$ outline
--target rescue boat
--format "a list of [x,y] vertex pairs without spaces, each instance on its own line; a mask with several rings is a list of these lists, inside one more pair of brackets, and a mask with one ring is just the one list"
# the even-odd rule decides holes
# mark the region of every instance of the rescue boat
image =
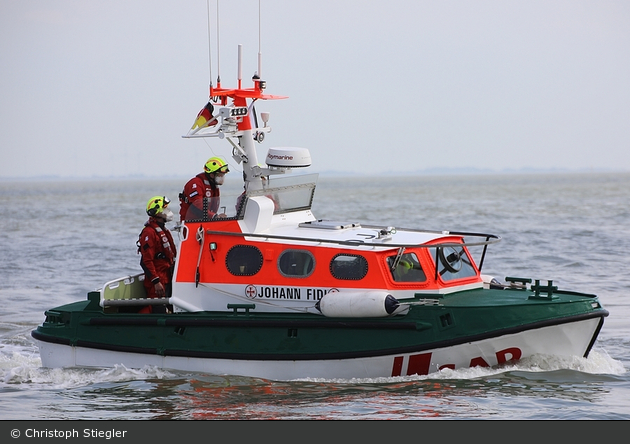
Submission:
[[[255,102],[286,98],[265,93],[266,84],[256,73],[249,88],[242,88],[240,50],[237,88],[210,87],[209,100],[185,138],[215,137],[224,140],[232,158],[243,170],[243,192],[220,197],[220,205],[227,218],[185,220],[173,229],[180,233],[171,297],[159,299],[147,299],[140,274],[110,280],[84,300],[46,310],[44,322],[33,331],[44,367],[111,367],[120,364],[132,369],[153,366],[167,369],[288,380],[307,378],[366,378],[423,375],[446,369],[502,365],[535,355],[588,357],[608,314],[596,295],[558,289],[552,282],[511,275],[501,280],[483,274],[482,268],[489,246],[501,240],[500,236],[482,233],[420,229],[364,224],[344,214],[337,220],[318,219],[311,211],[319,175],[298,172],[311,164],[310,150],[298,147],[269,147],[263,164],[259,164],[256,147],[270,130],[268,113],[257,113]],[[143,313],[143,307],[157,304],[169,306],[169,313]]]

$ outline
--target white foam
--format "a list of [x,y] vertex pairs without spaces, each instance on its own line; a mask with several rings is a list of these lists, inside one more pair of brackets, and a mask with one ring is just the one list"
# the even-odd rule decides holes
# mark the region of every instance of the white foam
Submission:
[[37,351],[32,352],[28,350],[8,350],[4,347],[0,356],[0,381],[5,384],[23,384],[48,385],[50,389],[69,388],[91,385],[95,383],[153,379],[166,379],[176,376],[172,373],[152,366],[146,366],[140,369],[129,369],[122,365],[118,365],[112,368],[100,369],[70,368],[59,369],[43,368]]
[[353,384],[360,383],[383,383],[431,380],[467,380],[481,378],[515,371],[524,372],[547,372],[561,370],[569,370],[596,375],[621,375],[627,372],[622,362],[615,360],[604,350],[599,349],[591,351],[588,358],[541,355],[536,355],[527,359],[523,359],[514,364],[497,367],[473,367],[454,370],[447,368],[428,375],[418,375],[376,378],[354,378],[349,380],[333,379],[311,378],[300,379],[295,381],[347,383]]

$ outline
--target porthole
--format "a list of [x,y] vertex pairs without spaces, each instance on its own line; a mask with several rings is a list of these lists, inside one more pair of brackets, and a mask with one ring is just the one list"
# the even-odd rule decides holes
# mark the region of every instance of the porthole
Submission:
[[229,250],[226,256],[226,266],[230,273],[237,276],[252,276],[259,272],[263,263],[263,257],[261,252],[257,247],[246,245],[236,245]]
[[366,276],[368,269],[368,265],[367,261],[363,256],[346,254],[338,254],[331,260],[330,267],[330,272],[335,278],[345,280],[358,280],[362,279]]
[[315,263],[315,259],[311,252],[306,250],[290,249],[282,252],[278,259],[277,265],[280,272],[284,277],[301,278],[307,277],[313,273]]

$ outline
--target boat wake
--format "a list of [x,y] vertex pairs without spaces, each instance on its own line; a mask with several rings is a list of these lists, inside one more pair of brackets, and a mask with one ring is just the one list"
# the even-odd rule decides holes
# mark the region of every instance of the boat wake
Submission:
[[408,381],[455,380],[466,380],[481,379],[508,373],[531,374],[561,372],[567,378],[567,382],[574,380],[584,380],[588,379],[603,380],[625,374],[627,371],[622,362],[614,359],[603,349],[593,349],[588,358],[545,355],[540,354],[519,360],[517,363],[493,367],[473,367],[454,370],[448,368],[426,375],[416,375],[378,378],[355,378],[348,380],[312,378],[300,379],[295,381],[347,383],[363,384],[368,383],[384,383]]
[[75,368],[45,368],[41,366],[41,360],[36,350],[32,351],[18,350],[9,351],[5,349],[0,355],[1,386],[19,388],[25,388],[17,386],[33,386],[44,387],[48,389],[61,389],[83,387],[101,383],[113,383],[127,381],[156,380],[178,379],[180,375],[152,366],[148,366],[138,369],[131,369],[121,365],[117,365],[111,368],[101,369]]
[[[265,379],[227,375],[206,375],[199,373],[166,370],[153,366],[134,369],[119,365],[104,369],[74,368],[43,368],[36,348],[5,345],[0,356],[0,380],[5,389],[9,387],[18,388],[23,385],[44,387],[48,389],[61,389],[83,387],[103,383],[115,383],[128,381],[165,380],[187,380],[204,381],[210,385],[233,386],[241,386],[265,384]],[[475,367],[456,370],[446,369],[427,375],[419,375],[373,378],[333,379],[313,378],[296,379],[289,382],[351,385],[376,384],[388,384],[405,382],[445,380],[466,380],[485,379],[506,374],[532,379],[539,377],[557,382],[596,381],[611,380],[627,372],[622,362],[614,359],[603,349],[593,349],[588,358],[541,355],[537,355],[521,360],[517,363],[495,367]]]

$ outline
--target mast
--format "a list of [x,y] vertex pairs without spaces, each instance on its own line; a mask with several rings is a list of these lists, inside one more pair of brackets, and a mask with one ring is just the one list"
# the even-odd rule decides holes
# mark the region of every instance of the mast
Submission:
[[[243,88],[242,67],[242,44],[238,45],[237,87],[235,89],[223,88],[221,84],[220,74],[218,74],[216,88],[210,79],[209,98],[208,102],[197,116],[195,122],[184,138],[216,137],[227,140],[232,145],[232,158],[243,167],[243,179],[247,190],[262,189],[263,185],[263,178],[272,174],[282,174],[289,168],[264,168],[259,165],[255,142],[262,143],[266,134],[272,130],[267,124],[269,117],[268,113],[261,113],[262,128],[258,123],[259,119],[255,118],[253,127],[252,117],[256,111],[253,105],[258,100],[274,100],[287,98],[284,96],[264,94],[266,83],[261,77],[262,59],[260,37],[260,0],[259,3],[259,41],[257,65],[258,69],[252,77],[253,87]],[[217,30],[218,28],[218,1],[217,3]],[[217,46],[219,37],[217,32]]]

